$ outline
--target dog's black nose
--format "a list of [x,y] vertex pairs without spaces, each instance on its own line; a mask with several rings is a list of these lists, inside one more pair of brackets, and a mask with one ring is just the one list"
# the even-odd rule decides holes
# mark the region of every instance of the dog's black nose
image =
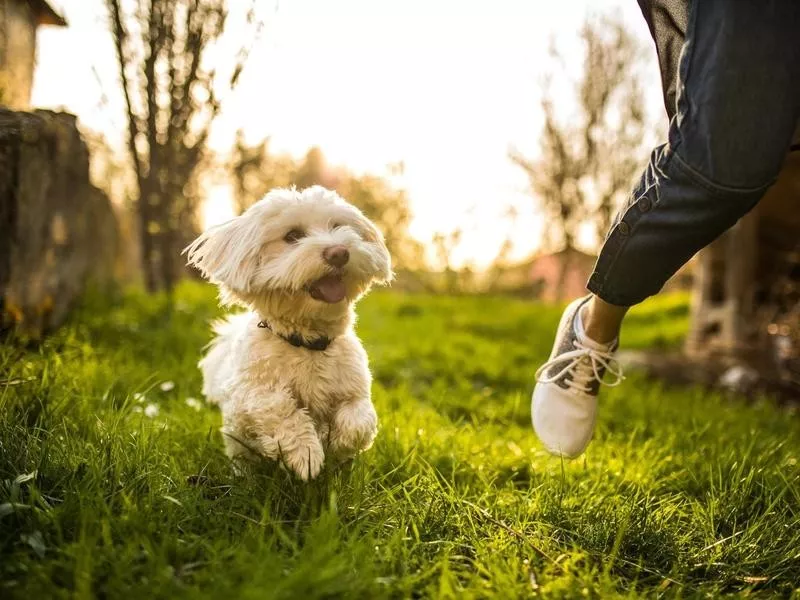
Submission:
[[326,248],[323,252],[323,258],[328,264],[337,268],[340,268],[347,264],[350,256],[349,251],[345,246],[339,245]]

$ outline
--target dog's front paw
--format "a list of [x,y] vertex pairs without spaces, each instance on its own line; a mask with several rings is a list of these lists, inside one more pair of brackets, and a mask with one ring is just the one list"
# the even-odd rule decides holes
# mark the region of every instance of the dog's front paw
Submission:
[[283,451],[282,456],[283,462],[304,481],[316,478],[320,472],[325,458],[322,446],[317,438],[307,444],[299,445],[289,451]]
[[378,419],[373,405],[368,401],[350,403],[343,406],[338,410],[331,425],[330,440],[330,450],[339,458],[349,458],[361,451],[369,448],[372,444],[377,433]]

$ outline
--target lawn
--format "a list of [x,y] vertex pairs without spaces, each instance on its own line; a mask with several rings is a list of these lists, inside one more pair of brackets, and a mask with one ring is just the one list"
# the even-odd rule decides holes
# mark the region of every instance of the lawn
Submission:
[[[199,284],[181,286],[172,315],[165,315],[163,302],[132,291],[121,297],[91,300],[41,347],[24,349],[17,342],[0,347],[0,598],[207,598],[558,597],[712,597],[727,593],[800,598],[800,417],[767,401],[752,403],[695,390],[669,389],[633,376],[623,386],[605,391],[595,440],[584,457],[569,464],[548,456],[535,439],[529,421],[529,398],[535,367],[548,353],[559,310],[508,299],[426,297],[377,292],[361,303],[358,328],[371,357],[381,429],[375,446],[344,469],[324,471],[319,480],[306,485],[268,462],[236,478],[223,454],[219,412],[200,403],[200,377],[195,365],[209,334],[207,322],[218,313],[212,288]],[[622,343],[628,348],[678,345],[687,325],[686,297],[670,296],[643,306],[632,315]]]

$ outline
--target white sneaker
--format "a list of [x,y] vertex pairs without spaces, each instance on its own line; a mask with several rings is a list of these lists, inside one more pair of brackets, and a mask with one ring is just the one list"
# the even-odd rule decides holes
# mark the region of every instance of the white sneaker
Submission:
[[[624,378],[619,364],[614,357],[618,344],[618,339],[609,344],[599,344],[586,336],[579,311],[591,296],[575,300],[565,309],[556,333],[553,350],[548,361],[537,370],[536,377],[537,382],[532,395],[532,421],[534,429],[547,450],[555,455],[567,458],[574,458],[582,454],[592,438],[596,416],[598,392],[601,384],[613,387],[620,384]],[[606,370],[615,377],[611,382],[603,382]]]

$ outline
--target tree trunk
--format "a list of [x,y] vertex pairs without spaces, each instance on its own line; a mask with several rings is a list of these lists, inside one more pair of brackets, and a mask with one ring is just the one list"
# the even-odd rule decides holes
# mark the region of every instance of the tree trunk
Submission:
[[146,289],[151,293],[157,291],[158,287],[158,280],[155,267],[153,254],[154,248],[152,233],[149,227],[151,220],[151,210],[150,199],[152,192],[149,186],[149,182],[140,182],[140,194],[138,204],[139,226],[140,232],[141,260]]

